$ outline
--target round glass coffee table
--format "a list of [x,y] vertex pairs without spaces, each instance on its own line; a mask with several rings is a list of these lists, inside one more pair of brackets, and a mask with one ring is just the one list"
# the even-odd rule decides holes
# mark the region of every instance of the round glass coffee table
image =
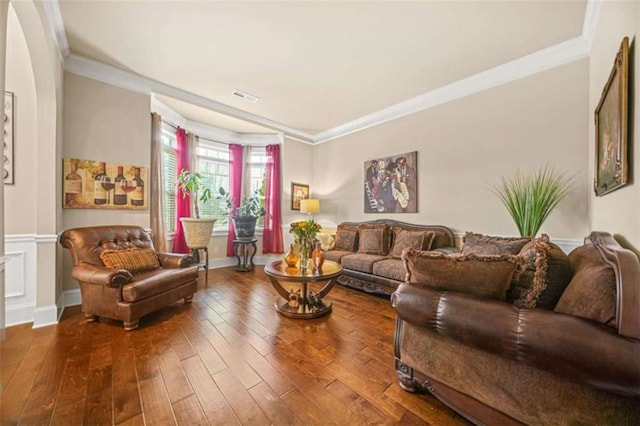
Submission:
[[[288,267],[284,261],[275,261],[266,265],[264,270],[276,291],[286,300],[279,300],[275,302],[275,309],[285,317],[307,319],[320,317],[331,312],[332,302],[325,297],[336,283],[336,279],[342,272],[341,264],[331,261],[325,260],[321,269],[317,271],[310,267],[304,272],[297,267]],[[307,284],[325,281],[327,282],[318,292],[310,291]],[[291,288],[287,290],[280,282],[300,283],[299,289]]]

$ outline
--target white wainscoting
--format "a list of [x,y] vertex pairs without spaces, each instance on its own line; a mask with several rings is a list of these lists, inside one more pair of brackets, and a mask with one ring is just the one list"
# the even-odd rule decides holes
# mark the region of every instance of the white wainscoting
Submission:
[[35,235],[5,235],[5,242],[5,325],[10,326],[34,321],[34,312],[36,307],[37,267],[37,244]]

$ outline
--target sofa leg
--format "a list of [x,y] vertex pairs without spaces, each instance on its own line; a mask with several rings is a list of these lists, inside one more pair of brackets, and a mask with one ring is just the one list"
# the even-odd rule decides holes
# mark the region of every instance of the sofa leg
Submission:
[[189,295],[191,296],[186,296],[184,299],[184,303],[187,304],[187,303],[191,303],[193,299],[193,295]]
[[400,387],[404,390],[408,392],[415,393],[419,391],[419,388],[414,378],[413,372],[412,368],[408,366],[398,359],[396,359],[396,370],[398,377],[398,383]]
[[84,315],[87,322],[94,322],[99,320],[99,317],[95,315],[86,313]]
[[124,329],[127,331],[131,331],[138,328],[139,326],[139,318],[138,320],[130,321],[131,322],[125,321],[124,324]]

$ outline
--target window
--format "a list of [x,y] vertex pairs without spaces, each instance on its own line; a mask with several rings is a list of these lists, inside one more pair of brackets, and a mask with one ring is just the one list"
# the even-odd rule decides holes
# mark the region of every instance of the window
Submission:
[[201,211],[199,215],[214,218],[218,220],[217,224],[221,225],[226,213],[226,204],[224,200],[215,199],[220,187],[222,187],[229,192],[229,153],[227,145],[201,139],[196,151],[197,164],[196,169],[202,176],[203,185],[212,191],[214,198],[204,205],[201,205]]
[[[245,187],[248,191],[247,194],[252,194],[257,190],[261,199],[261,205],[263,208],[265,203],[266,179],[266,167],[268,159],[265,147],[250,147],[250,152],[248,157],[247,170],[248,181]],[[257,227],[264,227],[264,217],[260,217],[257,222]]]
[[165,208],[165,228],[167,232],[171,233],[175,231],[176,219],[176,179],[177,175],[176,164],[176,143],[175,130],[169,126],[163,123],[161,137],[163,145],[162,160],[162,164],[164,180],[164,188],[163,201]]
[[[226,201],[216,199],[221,186],[228,192],[230,185],[229,154],[228,145],[207,140],[201,138],[195,152],[196,164],[193,168],[201,174],[204,187],[211,190],[214,198],[205,204],[200,206],[200,217],[217,218],[216,227],[226,227],[222,224],[226,214]],[[174,128],[163,122],[162,137],[163,146],[162,163],[164,178],[164,190],[163,199],[166,213],[165,226],[168,233],[175,232],[176,220],[177,143]],[[244,189],[244,194],[250,194],[257,190],[260,195],[262,207],[264,206],[266,166],[268,160],[265,147],[251,147],[248,156],[245,170]],[[257,227],[263,227],[265,218],[258,218]]]

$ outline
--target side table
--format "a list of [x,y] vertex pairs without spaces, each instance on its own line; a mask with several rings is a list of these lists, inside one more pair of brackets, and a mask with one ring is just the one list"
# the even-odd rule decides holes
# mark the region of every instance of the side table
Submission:
[[252,239],[246,240],[237,239],[233,240],[234,246],[234,253],[237,259],[236,271],[245,272],[253,271],[255,265],[253,260],[255,255],[257,251],[257,247],[256,245],[257,239]]
[[[205,288],[208,284],[208,269],[209,264],[208,247],[204,246],[205,247],[191,247],[191,254],[198,268],[203,268],[205,272]],[[205,254],[205,261],[201,263],[200,257],[199,250],[203,250]]]

